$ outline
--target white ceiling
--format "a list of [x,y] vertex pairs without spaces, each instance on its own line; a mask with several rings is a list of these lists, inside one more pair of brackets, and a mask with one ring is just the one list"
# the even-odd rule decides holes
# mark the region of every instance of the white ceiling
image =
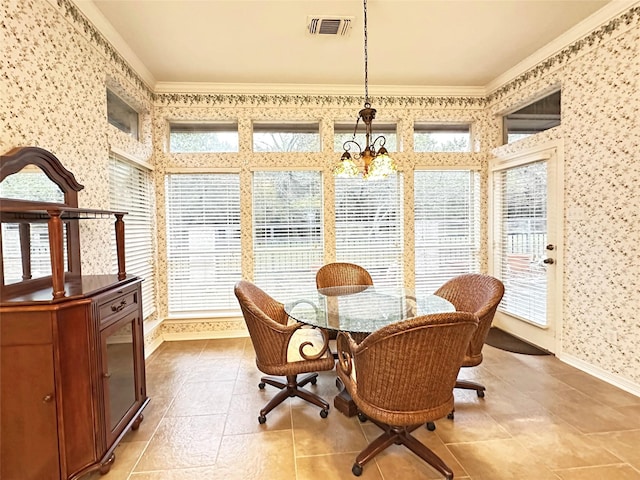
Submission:
[[[362,94],[364,77],[363,3],[359,0],[74,0],[149,85],[160,91],[266,91],[265,84],[312,94],[313,86]],[[525,69],[527,60],[551,54],[628,7],[629,0],[368,0],[368,69],[371,94],[390,94],[400,89],[455,91],[484,91],[518,68]],[[344,36],[309,35],[306,21],[309,15],[355,16],[349,35]]]

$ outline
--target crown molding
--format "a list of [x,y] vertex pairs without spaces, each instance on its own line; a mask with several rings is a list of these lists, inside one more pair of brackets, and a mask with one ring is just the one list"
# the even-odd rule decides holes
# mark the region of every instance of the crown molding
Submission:
[[156,80],[151,73],[124,40],[117,32],[95,5],[92,0],[71,0],[81,12],[94,26],[100,33],[122,57],[145,83],[153,89],[154,85],[156,84]]
[[[340,95],[363,96],[363,85],[298,84],[255,84],[182,82],[157,82],[154,89],[156,94],[184,93],[201,94],[229,94],[258,95],[262,94],[295,95]],[[384,85],[373,85],[368,88],[374,93],[369,97],[394,96],[483,97],[486,92],[485,87],[442,87],[420,86]]]
[[485,89],[485,94],[487,95],[512,81],[545,60],[551,57],[578,40],[596,30],[603,25],[635,6],[640,5],[640,0],[613,0],[593,14],[528,57],[487,84]]

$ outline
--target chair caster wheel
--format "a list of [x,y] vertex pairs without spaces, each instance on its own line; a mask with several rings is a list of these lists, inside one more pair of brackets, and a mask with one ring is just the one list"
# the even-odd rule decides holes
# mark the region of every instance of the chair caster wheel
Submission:
[[322,409],[320,412],[321,419],[322,418],[327,418],[328,414],[328,410],[326,409]]
[[359,412],[357,414],[358,418],[361,423],[365,423],[368,419],[363,413]]
[[361,465],[355,464],[354,464],[352,468],[352,471],[353,475],[358,476],[360,476],[361,475],[363,470]]
[[454,418],[454,412],[450,412],[447,416],[448,419],[453,420]]
[[317,383],[317,378],[315,377],[311,380],[310,379],[310,383],[313,385],[316,385]]
[[430,431],[434,431],[436,428],[436,426],[434,422],[427,422],[426,424],[426,428]]
[[262,390],[263,389],[265,388],[266,384],[264,382],[260,382],[258,385],[258,388]]
[[266,421],[266,416],[262,415],[261,414],[258,418],[259,424],[264,424]]
[[480,398],[484,398],[485,397],[485,393],[484,390],[478,390],[477,392],[477,396]]

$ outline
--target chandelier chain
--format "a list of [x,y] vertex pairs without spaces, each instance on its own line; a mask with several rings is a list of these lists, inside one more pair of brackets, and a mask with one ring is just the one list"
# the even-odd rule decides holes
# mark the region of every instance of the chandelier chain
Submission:
[[367,31],[367,2],[368,1],[364,0],[363,5],[364,3],[364,68],[365,97],[365,104],[369,105],[368,80],[368,64]]

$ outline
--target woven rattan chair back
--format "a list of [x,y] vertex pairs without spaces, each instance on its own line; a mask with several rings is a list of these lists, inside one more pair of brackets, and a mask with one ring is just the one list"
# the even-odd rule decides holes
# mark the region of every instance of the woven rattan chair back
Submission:
[[[263,390],[267,384],[281,389],[260,412],[258,419],[259,423],[266,423],[266,414],[289,397],[299,397],[321,408],[320,416],[326,419],[329,409],[329,404],[319,396],[303,388],[307,383],[316,384],[318,375],[317,371],[333,370],[334,360],[328,348],[326,335],[304,336],[300,341],[299,350],[302,357],[304,349],[316,343],[317,352],[313,354],[306,354],[301,359],[289,360],[290,344],[295,345],[294,335],[310,331],[298,331],[304,326],[296,322],[289,323],[283,304],[275,300],[253,283],[242,280],[235,285],[234,291],[240,305],[256,355],[256,364],[259,370],[269,375],[286,376],[286,382],[274,377],[264,376],[258,385]],[[299,380],[297,376],[303,373],[307,374]],[[294,347],[294,352],[298,349]]]
[[364,464],[392,444],[403,444],[450,480],[453,476],[451,469],[432,451],[411,434],[419,425],[436,420],[447,415],[454,407],[453,390],[464,353],[478,323],[477,316],[462,311],[423,316],[392,324],[373,333],[357,344],[349,334],[341,333],[337,340],[339,357],[337,368],[338,374],[359,410],[359,414],[371,420],[383,429],[383,433],[357,455],[352,471],[355,475],[361,475]]
[[373,281],[368,271],[361,266],[351,263],[337,262],[324,265],[318,271],[316,275],[316,282],[317,288],[324,288],[351,285],[373,285]]
[[466,352],[463,364],[466,367],[479,365],[482,361],[482,349],[490,328],[497,308],[504,294],[504,286],[501,281],[489,275],[477,274],[464,274],[449,280],[438,289],[435,294],[451,302],[458,311],[475,313],[479,320],[479,326],[472,337]]
[[[359,344],[349,344],[356,372],[357,388],[352,394],[357,406],[365,415],[390,425],[404,426],[427,422],[447,415],[453,408],[453,390],[461,363],[470,338],[477,326],[477,318],[472,313],[452,312],[422,316],[389,325],[369,335]],[[344,334],[338,340],[338,353],[344,350]],[[338,372],[345,371],[340,360]]]

